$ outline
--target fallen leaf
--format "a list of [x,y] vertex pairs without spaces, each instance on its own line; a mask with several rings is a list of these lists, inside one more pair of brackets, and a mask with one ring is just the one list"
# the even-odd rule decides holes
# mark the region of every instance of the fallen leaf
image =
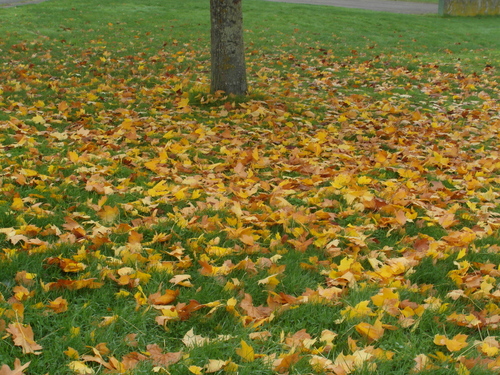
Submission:
[[237,354],[246,362],[253,362],[255,359],[255,355],[253,347],[249,345],[243,340],[241,340],[241,348],[237,348],[236,350],[236,354]]
[[21,347],[24,354],[33,353],[31,354],[40,355],[43,348],[34,341],[34,334],[32,329],[30,325],[24,325],[20,323],[16,322],[17,323],[10,323],[6,331],[11,334],[13,340],[15,345]]
[[14,369],[11,369],[8,365],[4,364],[0,369],[0,375],[22,375],[24,374],[24,370],[30,365],[31,361],[28,362],[23,365],[22,366],[20,361],[17,357],[14,361]]

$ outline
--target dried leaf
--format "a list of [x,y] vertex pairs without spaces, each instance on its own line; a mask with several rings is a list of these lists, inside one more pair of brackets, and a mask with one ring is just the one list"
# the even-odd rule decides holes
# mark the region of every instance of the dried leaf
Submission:
[[24,374],[24,370],[30,365],[31,361],[28,362],[23,365],[22,366],[20,361],[17,357],[14,362],[14,369],[11,369],[8,365],[4,364],[0,369],[0,375],[22,375]]
[[24,354],[31,353],[36,355],[40,355],[43,348],[34,341],[34,334],[32,329],[30,325],[25,325],[15,322],[17,323],[10,323],[6,331],[11,334],[13,340],[15,345],[21,347]]

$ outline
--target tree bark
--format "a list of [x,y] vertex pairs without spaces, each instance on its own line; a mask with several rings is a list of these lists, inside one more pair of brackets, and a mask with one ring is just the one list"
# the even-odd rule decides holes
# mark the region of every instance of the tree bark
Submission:
[[242,95],[246,94],[247,90],[246,70],[244,53],[243,30],[242,0],[210,0],[211,22],[211,93],[221,90],[228,94]]

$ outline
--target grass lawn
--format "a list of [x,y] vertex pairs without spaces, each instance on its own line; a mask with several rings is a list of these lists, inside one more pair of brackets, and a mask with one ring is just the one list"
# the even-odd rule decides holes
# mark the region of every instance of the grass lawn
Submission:
[[39,4],[0,10],[0,367],[0,374],[226,374],[498,374],[500,367],[499,321],[500,205],[499,103],[500,45],[498,17],[441,18],[436,15],[398,15],[358,10],[245,0],[245,36],[250,94],[244,99],[209,94],[209,11],[207,0],[137,0],[133,1],[53,0]]

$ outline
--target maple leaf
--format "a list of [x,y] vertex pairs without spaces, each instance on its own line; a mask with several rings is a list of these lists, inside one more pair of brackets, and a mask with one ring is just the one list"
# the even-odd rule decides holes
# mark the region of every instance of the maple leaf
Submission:
[[272,337],[272,334],[268,331],[261,331],[257,332],[253,332],[249,334],[249,338],[253,340],[259,340],[263,341],[268,339],[268,338]]
[[224,368],[229,362],[230,361],[219,360],[213,359],[209,359],[208,363],[204,368],[206,373],[214,373],[218,372]]
[[12,369],[7,365],[5,364],[0,367],[0,375],[22,375],[24,374],[24,370],[30,365],[31,361],[28,362],[23,365],[22,366],[20,361],[17,357],[14,362],[14,369]]
[[348,374],[359,368],[365,367],[370,368],[367,362],[373,359],[374,355],[363,349],[356,350],[350,355],[345,355],[342,353],[338,355],[333,364],[333,369],[335,373],[344,374]]
[[149,344],[146,348],[152,360],[155,365],[159,365],[167,367],[172,364],[176,363],[182,359],[183,353],[181,352],[167,353],[163,353],[162,349],[156,344]]
[[46,259],[46,263],[50,265],[55,264],[59,266],[64,272],[70,273],[74,273],[79,272],[83,270],[87,267],[86,265],[80,262],[75,261],[71,259],[66,258],[52,257],[51,257]]
[[194,334],[194,330],[193,328],[187,332],[184,336],[182,340],[183,343],[189,348],[191,348],[205,345],[206,344],[210,341],[208,338],[203,337],[200,335],[196,335]]
[[97,212],[97,215],[106,223],[111,223],[115,221],[118,218],[119,214],[119,208],[117,207],[113,207],[106,205],[104,206],[103,206],[101,211]]
[[33,273],[29,273],[25,271],[20,271],[16,273],[15,280],[18,284],[22,285],[27,287],[35,284],[35,279],[37,275]]
[[376,321],[373,325],[365,322],[359,323],[359,324],[355,326],[356,331],[359,333],[368,340],[368,342],[376,341],[382,337],[384,333],[384,329],[382,324],[380,320],[376,320]]
[[13,199],[13,203],[11,204],[11,208],[16,211],[21,211],[25,209],[25,207],[22,199],[18,197],[16,197]]
[[79,354],[78,351],[73,348],[69,347],[68,348],[66,351],[62,352],[67,356],[72,359],[77,359],[79,358]]
[[291,366],[298,362],[300,359],[299,353],[292,353],[290,354],[286,354],[280,358],[273,362],[273,370],[279,373],[288,373],[288,370],[289,372]]
[[68,365],[69,368],[74,372],[79,375],[90,375],[95,374],[95,371],[91,368],[87,366],[84,362],[80,361],[71,361]]
[[15,345],[22,348],[24,354],[31,353],[36,355],[40,355],[43,348],[34,341],[34,334],[32,329],[30,325],[24,325],[20,323],[16,322],[17,323],[10,323],[6,331],[11,334],[13,340]]
[[255,359],[255,355],[253,347],[249,345],[243,340],[241,340],[241,348],[237,348],[236,350],[236,354],[237,354],[246,362],[253,362]]
[[274,274],[272,275],[260,280],[258,280],[258,284],[261,285],[265,285],[269,290],[273,290],[277,287],[276,286],[281,282],[275,277],[279,274]]
[[448,339],[446,336],[437,334],[439,335],[435,335],[433,343],[437,345],[442,345],[446,346],[449,351],[453,352],[458,351],[468,346],[467,340],[468,336],[464,334],[459,334],[455,335],[452,339]]
[[159,292],[150,295],[148,298],[149,303],[156,305],[167,305],[172,302],[176,299],[180,292],[177,290],[171,290],[167,289],[163,295]]
[[272,312],[271,308],[262,306],[257,307],[253,305],[251,295],[246,292],[243,299],[240,303],[240,307],[244,310],[249,317],[253,319],[264,319],[270,316]]
[[413,359],[416,363],[412,370],[412,373],[416,373],[421,372],[427,370],[431,370],[439,368],[433,364],[432,363],[430,358],[424,354],[419,354]]
[[188,370],[192,373],[196,375],[202,375],[203,373],[203,367],[201,367],[192,365],[188,367]]
[[67,300],[61,297],[58,297],[54,300],[49,302],[49,306],[48,304],[47,307],[56,313],[60,313],[64,312],[68,310],[68,304]]
[[132,352],[127,354],[122,357],[122,362],[126,370],[134,369],[141,361],[145,361],[149,358],[145,355],[137,352]]
[[345,309],[341,311],[341,314],[349,319],[366,316],[371,316],[375,315],[372,310],[368,305],[371,302],[366,300],[367,301],[362,301],[357,304],[357,305],[353,307],[349,306]]
[[180,285],[186,287],[193,287],[193,285],[189,280],[191,277],[191,275],[185,274],[183,275],[177,275],[170,279],[169,282],[174,284],[175,285]]
[[489,336],[480,341],[475,341],[474,344],[478,349],[480,352],[489,357],[493,357],[497,356],[500,352],[500,344],[497,340],[496,337],[490,336]]
[[34,291],[29,291],[26,287],[22,286],[17,286],[13,288],[14,295],[13,296],[13,301],[24,301],[34,296]]
[[72,280],[61,279],[55,282],[52,282],[44,285],[44,289],[49,290],[65,289],[72,290],[77,290],[85,288],[94,289],[101,288],[104,284],[101,282],[97,282],[95,278],[88,279]]

